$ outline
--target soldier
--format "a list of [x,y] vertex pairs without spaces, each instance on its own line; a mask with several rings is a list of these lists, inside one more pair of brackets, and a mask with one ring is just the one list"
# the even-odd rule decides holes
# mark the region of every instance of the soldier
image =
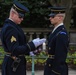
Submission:
[[32,41],[27,43],[26,41],[26,37],[23,31],[19,26],[18,24],[21,24],[22,20],[23,21],[25,14],[25,13],[29,11],[27,7],[26,7],[20,3],[16,1],[14,1],[14,3],[10,11],[10,13],[9,18],[6,19],[4,23],[3,27],[1,31],[1,39],[4,50],[6,53],[5,58],[4,56],[4,60],[2,66],[2,75],[26,75],[26,62],[25,55],[29,55],[31,51],[35,51],[37,47],[38,47],[47,40],[45,38],[41,39],[37,38],[33,40]]
[[49,19],[51,23],[54,27],[53,31],[52,32],[49,37],[48,42],[48,59],[46,61],[44,69],[44,75],[68,75],[68,67],[66,63],[66,61],[68,49],[69,42],[68,41],[68,34],[65,28],[63,23],[65,16],[65,7],[52,7],[51,10],[51,14],[49,16],[51,17]]

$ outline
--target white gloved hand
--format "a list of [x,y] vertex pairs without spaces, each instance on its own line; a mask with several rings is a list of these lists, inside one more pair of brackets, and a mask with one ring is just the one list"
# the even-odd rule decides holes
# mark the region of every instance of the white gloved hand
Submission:
[[30,55],[31,56],[35,56],[35,55],[31,50]]
[[46,39],[45,38],[41,39],[37,38],[32,41],[34,43],[35,47],[37,47],[44,43],[45,41],[46,43]]

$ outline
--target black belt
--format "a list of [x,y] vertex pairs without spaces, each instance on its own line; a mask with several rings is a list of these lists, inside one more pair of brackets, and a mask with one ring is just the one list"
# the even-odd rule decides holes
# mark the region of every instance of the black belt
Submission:
[[[17,57],[16,56],[12,56],[11,53],[6,52],[5,55],[10,57],[15,60]],[[25,56],[23,55],[17,55],[20,56]]]
[[[12,56],[10,52],[6,52],[5,55],[8,56]],[[23,55],[17,55],[20,56],[25,56]]]
[[55,55],[48,55],[48,58],[53,59],[54,59]]

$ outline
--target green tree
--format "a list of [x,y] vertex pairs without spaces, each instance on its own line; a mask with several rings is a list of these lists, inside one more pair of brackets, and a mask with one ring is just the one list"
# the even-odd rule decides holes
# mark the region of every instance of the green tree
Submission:
[[[47,15],[49,14],[49,10],[48,6],[52,6],[51,5],[48,0],[43,1],[45,0],[30,0],[32,1],[28,0],[17,0],[19,1],[23,4],[29,8],[30,12],[29,13],[25,13],[25,17],[26,16],[24,20],[25,21],[23,21],[21,26],[24,27],[38,27],[36,28],[41,27],[48,27],[46,26],[50,23],[49,20],[46,19]],[[13,1],[14,0],[9,1],[11,0],[5,0],[5,2],[3,3],[1,3],[1,8],[2,6],[0,18],[1,18],[1,25],[2,27],[4,20],[8,17],[8,13],[10,10],[11,5],[12,7]]]
[[[69,31],[70,24],[72,16],[73,16],[75,22],[75,16],[72,14],[76,14],[73,12],[76,12],[75,8],[76,9],[75,7],[74,9],[74,5],[76,5],[76,0],[68,0],[70,1],[66,0],[17,0],[19,1],[23,4],[29,8],[30,12],[25,14],[26,17],[25,17],[24,21],[23,21],[21,26],[24,27],[30,27],[39,28],[37,27],[41,28],[40,27],[42,28],[49,27],[50,23],[48,19],[48,14],[50,14],[51,13],[50,8],[52,6],[65,6],[66,8],[66,17],[64,22],[66,27],[68,30]],[[0,24],[1,22],[0,27],[2,27],[4,21],[8,16],[9,10],[10,12],[10,7],[12,6],[13,2],[13,0],[2,0],[4,1],[0,2],[0,5],[2,8],[0,12]]]

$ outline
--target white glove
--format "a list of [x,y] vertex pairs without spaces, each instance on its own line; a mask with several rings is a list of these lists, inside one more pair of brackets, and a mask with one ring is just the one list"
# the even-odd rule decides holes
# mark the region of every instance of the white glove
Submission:
[[37,38],[32,41],[34,43],[35,47],[37,47],[44,43],[45,41],[46,43],[46,39],[45,38],[41,39]]
[[31,56],[35,56],[35,55],[31,50],[30,55]]

